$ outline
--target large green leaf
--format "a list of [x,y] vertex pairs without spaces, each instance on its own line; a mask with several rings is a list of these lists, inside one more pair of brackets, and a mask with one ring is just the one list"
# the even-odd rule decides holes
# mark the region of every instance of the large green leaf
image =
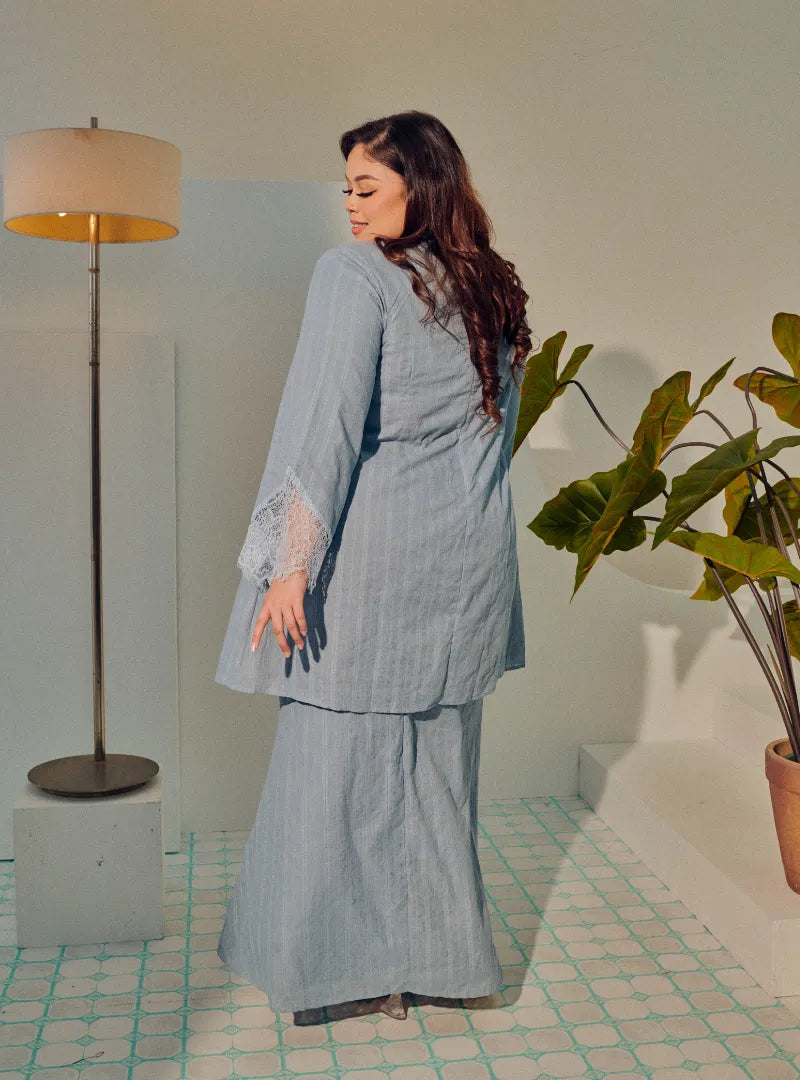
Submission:
[[578,553],[578,559],[573,590],[574,595],[601,554],[609,551],[616,533],[631,512],[650,501],[665,490],[667,481],[665,475],[657,469],[661,445],[657,429],[651,434],[646,434],[644,443],[639,453],[628,458],[618,468],[618,475],[606,506]]
[[692,408],[688,401],[688,393],[691,376],[690,371],[679,371],[671,376],[652,392],[649,402],[642,414],[633,437],[632,450],[635,455],[641,449],[645,435],[652,423],[657,422],[661,428],[661,453],[673,441],[694,415]]
[[[774,493],[782,502],[796,532],[800,516],[800,498],[794,488],[800,489],[800,479],[787,480],[783,479],[774,486]],[[761,539],[758,523],[756,505],[751,501],[742,514],[733,532],[742,539]],[[767,495],[763,493],[758,500],[758,505],[765,520],[768,538],[772,539],[774,535],[771,520]],[[791,541],[792,533],[779,507],[775,505],[775,511],[783,539]]]
[[575,377],[583,362],[593,348],[593,344],[587,344],[576,347],[558,379],[559,386],[558,391],[559,395],[564,389],[567,382]]
[[775,440],[757,453],[752,452],[757,438],[758,429],[752,429],[721,445],[705,457],[691,466],[685,473],[674,478],[661,523],[656,529],[652,547],[656,547],[692,513],[720,492],[746,469],[768,458],[772,458],[782,449],[800,444],[800,436],[787,436]]
[[526,371],[521,388],[521,396],[512,454],[516,451],[540,417],[564,390],[568,381],[574,378],[593,346],[589,344],[577,347],[559,376],[557,369],[561,352],[566,339],[566,331],[561,331],[546,340],[539,352],[529,357],[526,364]]
[[[722,380],[733,362],[733,357],[711,375],[703,384],[695,401],[690,404],[688,398],[690,376],[689,372],[677,372],[653,393],[634,436],[634,450],[640,442],[640,434],[649,416],[660,406],[664,409],[664,449],[671,443],[694,416],[698,408]],[[718,599],[722,594],[710,569],[706,568],[706,577],[698,592],[707,591],[709,596],[694,594],[697,599]],[[738,583],[730,582],[733,589],[744,583],[744,579],[730,571],[731,578],[738,577]],[[747,490],[744,494],[745,501],[750,488],[745,476],[744,480]],[[742,503],[738,508],[741,514]],[[738,491],[735,498],[740,498]]]
[[789,647],[791,655],[800,661],[800,613],[796,600],[791,600],[783,603],[783,611],[786,624]]
[[687,397],[691,373],[682,371],[671,376],[653,392],[634,433],[632,454],[621,466],[607,505],[579,552],[573,591],[573,597],[602,553],[608,550],[615,533],[632,510],[650,501],[666,488],[666,478],[657,468],[665,447],[672,441],[693,415]]
[[[734,534],[741,518],[751,492],[747,469],[736,477],[724,488],[725,502],[723,517],[726,524],[728,535]],[[721,598],[723,594],[715,576],[710,567],[706,566],[701,584],[691,598],[700,600],[715,601]],[[717,569],[730,592],[736,591],[746,580],[743,576],[720,565]]]
[[633,438],[632,449],[634,453],[640,448],[644,429],[651,420],[659,418],[663,425],[662,454],[693,417],[698,407],[719,383],[727,372],[734,359],[731,359],[716,371],[705,381],[695,402],[690,404],[688,398],[691,376],[690,371],[680,371],[672,375],[660,386],[653,391],[648,404],[642,414]]
[[[575,553],[583,546],[596,522],[605,510],[615,483],[627,468],[627,460],[612,470],[594,473],[588,479],[576,481],[564,487],[552,498],[546,502],[528,527],[548,545]],[[628,514],[609,542],[606,553],[618,550],[630,550],[642,544],[646,538],[646,524],[643,519]],[[663,488],[661,481],[662,473],[654,476],[651,487],[642,493],[640,505],[656,497]]]
[[748,472],[746,469],[735,477],[724,489],[725,501],[725,506],[723,510],[723,518],[727,526],[727,530],[729,535],[735,532],[751,493],[751,485]]
[[795,376],[800,380],[800,315],[781,312],[775,315],[773,319],[772,330],[773,341],[783,357],[787,360]]
[[668,536],[669,541],[753,580],[760,580],[776,576],[784,577],[800,585],[800,571],[775,548],[756,541],[746,541],[734,536],[722,536],[713,533],[679,530]]
[[[794,427],[800,428],[800,382],[789,376],[778,376],[758,371],[750,380],[750,392],[760,400],[774,409],[779,418]],[[746,390],[749,376],[745,374],[736,378],[733,383],[738,389]]]
[[[755,505],[752,501],[744,508],[745,503],[751,492],[746,471],[725,489],[726,506],[723,512],[729,535],[735,535],[742,539],[761,539]],[[800,498],[793,488],[800,488],[800,478],[792,481],[782,479],[775,487],[775,493],[783,502],[790,521],[796,533],[800,516]],[[710,568],[706,567],[702,583],[692,598],[707,600],[718,600],[722,593]],[[767,498],[765,494],[757,501],[765,520],[767,535],[770,541],[774,541],[774,531],[769,514]],[[792,533],[780,509],[776,507],[776,512],[782,536],[785,541],[792,543]],[[744,577],[729,571],[730,577],[725,580],[731,592],[744,583]]]
[[[711,568],[706,565],[703,579],[695,592],[691,595],[691,599],[710,601],[716,601],[722,597],[723,593]],[[722,565],[718,565],[717,570],[729,592],[733,593],[745,583],[747,579],[742,575]],[[671,536],[678,535],[674,532]]]
[[716,387],[725,375],[733,362],[735,358],[731,358],[707,379],[704,383],[697,398],[691,407],[693,413],[697,410],[700,405]]

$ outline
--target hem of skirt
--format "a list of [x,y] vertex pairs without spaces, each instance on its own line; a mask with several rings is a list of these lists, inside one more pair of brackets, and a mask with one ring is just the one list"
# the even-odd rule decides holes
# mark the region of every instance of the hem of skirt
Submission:
[[494,691],[499,677],[494,675],[484,688],[466,695],[438,696],[432,701],[424,699],[402,707],[393,702],[386,704],[379,702],[364,703],[351,698],[347,701],[322,699],[315,693],[293,687],[288,679],[276,687],[271,686],[263,688],[250,682],[242,683],[234,675],[218,673],[215,677],[215,682],[236,691],[252,694],[263,694],[278,697],[286,697],[333,711],[360,713],[371,713],[376,712],[406,715],[413,713],[425,712],[439,705],[462,705],[486,696]]
[[326,988],[318,993],[312,991],[293,999],[282,999],[272,995],[256,974],[247,969],[247,965],[226,959],[219,948],[217,954],[227,969],[247,980],[266,994],[269,1007],[274,1013],[292,1012],[312,1008],[321,1008],[346,1002],[398,993],[408,992],[433,997],[461,998],[485,996],[502,991],[505,987],[503,979],[496,979],[488,985],[485,979],[478,983],[464,984],[455,991],[452,986],[444,987],[442,983],[428,977],[415,977],[413,986],[401,985],[408,981],[402,977],[398,979],[384,976],[381,980],[367,983],[353,981],[339,984],[339,989]]

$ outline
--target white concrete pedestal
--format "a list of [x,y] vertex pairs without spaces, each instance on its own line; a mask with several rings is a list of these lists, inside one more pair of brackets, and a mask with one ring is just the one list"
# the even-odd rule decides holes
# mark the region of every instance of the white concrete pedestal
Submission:
[[766,742],[782,735],[773,721],[768,733],[756,731],[753,753],[745,755],[730,745],[736,738],[654,742],[587,744],[580,747],[579,792],[600,817],[632,848],[766,991],[776,996],[800,995],[800,896],[789,888],[784,877],[763,763]]
[[160,773],[141,788],[113,796],[90,799],[61,797],[46,793],[25,780],[25,788],[14,803],[13,822],[18,946],[69,945],[163,938],[163,912],[162,782]]

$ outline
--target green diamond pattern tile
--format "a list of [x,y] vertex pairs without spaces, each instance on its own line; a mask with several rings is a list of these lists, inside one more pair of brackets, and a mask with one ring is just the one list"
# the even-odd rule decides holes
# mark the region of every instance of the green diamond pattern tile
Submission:
[[273,1014],[262,992],[224,970],[216,956],[216,941],[247,833],[185,834],[180,852],[166,856],[165,938],[158,940],[19,950],[15,942],[13,862],[0,862],[0,1080],[223,1080],[228,1077],[321,1080],[545,1080],[552,1078],[682,1080],[788,1080],[800,1076],[800,1017],[761,988],[693,915],[579,797],[495,800],[481,804],[479,848],[495,941],[506,978],[502,1006],[469,1010],[412,1004],[406,1022],[375,1014],[306,1027],[293,1026],[290,1014]]

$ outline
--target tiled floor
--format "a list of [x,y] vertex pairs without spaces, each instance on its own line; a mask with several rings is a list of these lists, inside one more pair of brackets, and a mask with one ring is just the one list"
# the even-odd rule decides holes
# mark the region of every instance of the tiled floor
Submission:
[[785,1080],[800,1076],[800,1006],[797,999],[776,1000],[756,984],[719,943],[579,798],[537,798],[482,802],[480,852],[497,947],[506,978],[503,1007],[479,1010],[419,1006],[402,1022],[379,1013],[306,1027],[293,1026],[291,1014],[272,1014],[262,992],[222,969],[215,950],[227,895],[234,879],[246,833],[188,834],[181,853],[168,856],[168,920],[165,939],[101,945],[17,949],[14,945],[13,862],[0,863],[0,1080],[33,1076],[38,1080],[178,1080],[218,1080],[228,1077],[328,1080],[521,1080],[553,1077],[730,1080]]

